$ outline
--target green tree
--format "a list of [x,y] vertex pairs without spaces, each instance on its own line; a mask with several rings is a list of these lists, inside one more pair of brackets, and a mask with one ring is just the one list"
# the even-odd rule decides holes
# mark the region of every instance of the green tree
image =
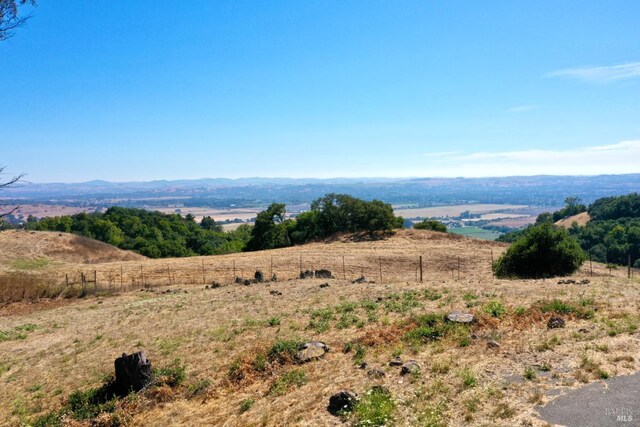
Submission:
[[214,219],[210,216],[204,216],[200,223],[200,227],[206,230],[214,231],[218,232],[222,232],[223,230],[222,226],[216,223]]
[[565,229],[559,228],[547,223],[539,225],[530,227],[524,230],[522,237],[515,241],[503,255],[496,261],[493,267],[496,276],[506,278],[538,278],[569,275],[576,271],[582,264],[587,257],[576,240],[571,237]]
[[442,223],[438,221],[434,220],[424,220],[415,224],[412,228],[422,230],[428,230],[440,232],[447,232],[447,227]]
[[285,218],[286,216],[285,204],[279,203],[272,203],[266,210],[261,212],[257,215],[255,223],[251,233],[251,239],[248,241],[246,249],[252,251],[270,249],[289,246],[292,244],[288,234],[288,223]]

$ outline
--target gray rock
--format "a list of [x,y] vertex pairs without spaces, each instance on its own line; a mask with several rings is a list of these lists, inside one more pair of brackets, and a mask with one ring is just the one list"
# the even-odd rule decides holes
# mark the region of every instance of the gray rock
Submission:
[[318,341],[312,341],[302,345],[299,349],[296,355],[296,359],[301,363],[306,363],[319,358],[323,356],[329,351],[329,347],[325,343]]
[[328,283],[323,283],[319,285],[321,289],[322,288],[326,288],[330,286]]
[[500,348],[501,346],[497,341],[493,340],[489,340],[488,342],[487,340],[487,347],[490,348]]
[[367,372],[368,376],[372,377],[373,378],[381,378],[386,376],[386,374],[383,370],[375,368],[374,368],[372,369],[371,369]]
[[358,395],[350,391],[344,390],[333,394],[329,400],[329,404],[327,410],[333,415],[338,415],[342,412],[347,412],[351,411],[358,400]]
[[310,270],[300,271],[300,279],[306,279],[313,278],[314,276],[314,272]]
[[397,356],[389,362],[389,365],[392,366],[399,366],[403,365],[404,362],[403,361],[399,356]]
[[547,323],[548,330],[549,329],[564,328],[565,326],[565,320],[559,317],[551,317]]
[[367,281],[366,277],[364,276],[362,276],[352,281],[352,283],[366,283]]
[[261,270],[257,270],[254,275],[254,278],[257,283],[262,283],[264,280],[264,275]]
[[414,360],[411,360],[402,365],[401,371],[401,375],[412,374],[416,374],[420,373],[421,368],[419,364]]
[[330,271],[326,269],[318,269],[320,270],[315,270],[315,277],[317,278],[330,279],[334,279],[334,277]]
[[473,314],[458,311],[454,311],[449,313],[446,317],[448,321],[460,323],[471,323],[475,321],[475,318]]

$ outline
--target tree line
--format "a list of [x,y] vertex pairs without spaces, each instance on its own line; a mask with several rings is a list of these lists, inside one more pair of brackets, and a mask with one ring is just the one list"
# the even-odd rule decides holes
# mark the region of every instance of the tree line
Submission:
[[379,200],[366,201],[342,194],[330,193],[314,201],[309,211],[301,213],[294,219],[286,214],[286,204],[274,203],[258,214],[254,226],[244,224],[232,231],[223,231],[221,226],[211,217],[205,217],[198,223],[192,215],[168,214],[132,208],[112,207],[101,213],[84,213],[38,219],[31,217],[27,220],[26,228],[32,230],[65,232],[72,233],[105,242],[125,250],[130,250],[151,258],[180,257],[202,255],[211,255],[278,248],[304,243],[342,232],[386,233],[403,226],[404,218],[394,216],[392,206]]
[[226,232],[210,217],[204,217],[199,224],[192,215],[167,214],[131,208],[112,207],[103,213],[82,213],[74,215],[44,218],[38,221],[30,217],[25,225],[28,230],[54,231],[72,233],[105,242],[126,250],[130,250],[151,258],[178,257],[201,255],[212,255],[238,252],[244,249],[250,236],[250,226],[242,225],[235,230]]
[[[640,196],[637,192],[626,195],[602,198],[597,200],[587,207],[581,204],[578,198],[567,198],[564,209],[553,213],[544,213],[538,216],[536,225],[556,222],[581,212],[587,212],[590,218],[589,222],[582,227],[575,222],[568,228],[569,235],[576,239],[582,249],[595,261],[612,264],[625,265],[629,262],[629,256],[633,265],[640,268]],[[513,242],[517,240],[525,233],[526,229],[506,234],[497,239],[498,241]]]

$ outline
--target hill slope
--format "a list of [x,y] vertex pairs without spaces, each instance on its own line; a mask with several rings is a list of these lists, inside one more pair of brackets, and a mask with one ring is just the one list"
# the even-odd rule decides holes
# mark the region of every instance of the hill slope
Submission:
[[571,227],[574,222],[581,226],[585,226],[591,219],[588,212],[581,212],[581,213],[568,217],[556,222],[555,225],[567,228]]
[[88,264],[123,261],[145,260],[143,256],[127,251],[121,250],[105,243],[67,233],[12,230],[0,232],[0,265],[11,266],[18,262],[43,260],[79,264]]

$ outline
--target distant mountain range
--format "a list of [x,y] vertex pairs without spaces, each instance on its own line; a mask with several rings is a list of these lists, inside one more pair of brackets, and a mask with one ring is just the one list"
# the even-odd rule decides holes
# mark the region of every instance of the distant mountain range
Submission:
[[261,205],[276,201],[288,203],[306,203],[329,192],[344,193],[368,199],[377,198],[390,203],[426,205],[456,203],[507,203],[530,204],[541,206],[559,206],[567,196],[578,196],[586,203],[605,196],[625,194],[640,191],[640,174],[576,176],[524,176],[485,178],[338,178],[326,179],[304,178],[243,178],[239,179],[209,178],[190,180],[160,180],[145,182],[111,182],[99,180],[80,183],[24,183],[17,187],[5,189],[0,193],[1,198],[6,200],[48,203],[62,202],[66,204],[87,203],[102,205],[114,204],[131,206],[181,203],[194,206],[222,206],[230,204],[249,205]]

